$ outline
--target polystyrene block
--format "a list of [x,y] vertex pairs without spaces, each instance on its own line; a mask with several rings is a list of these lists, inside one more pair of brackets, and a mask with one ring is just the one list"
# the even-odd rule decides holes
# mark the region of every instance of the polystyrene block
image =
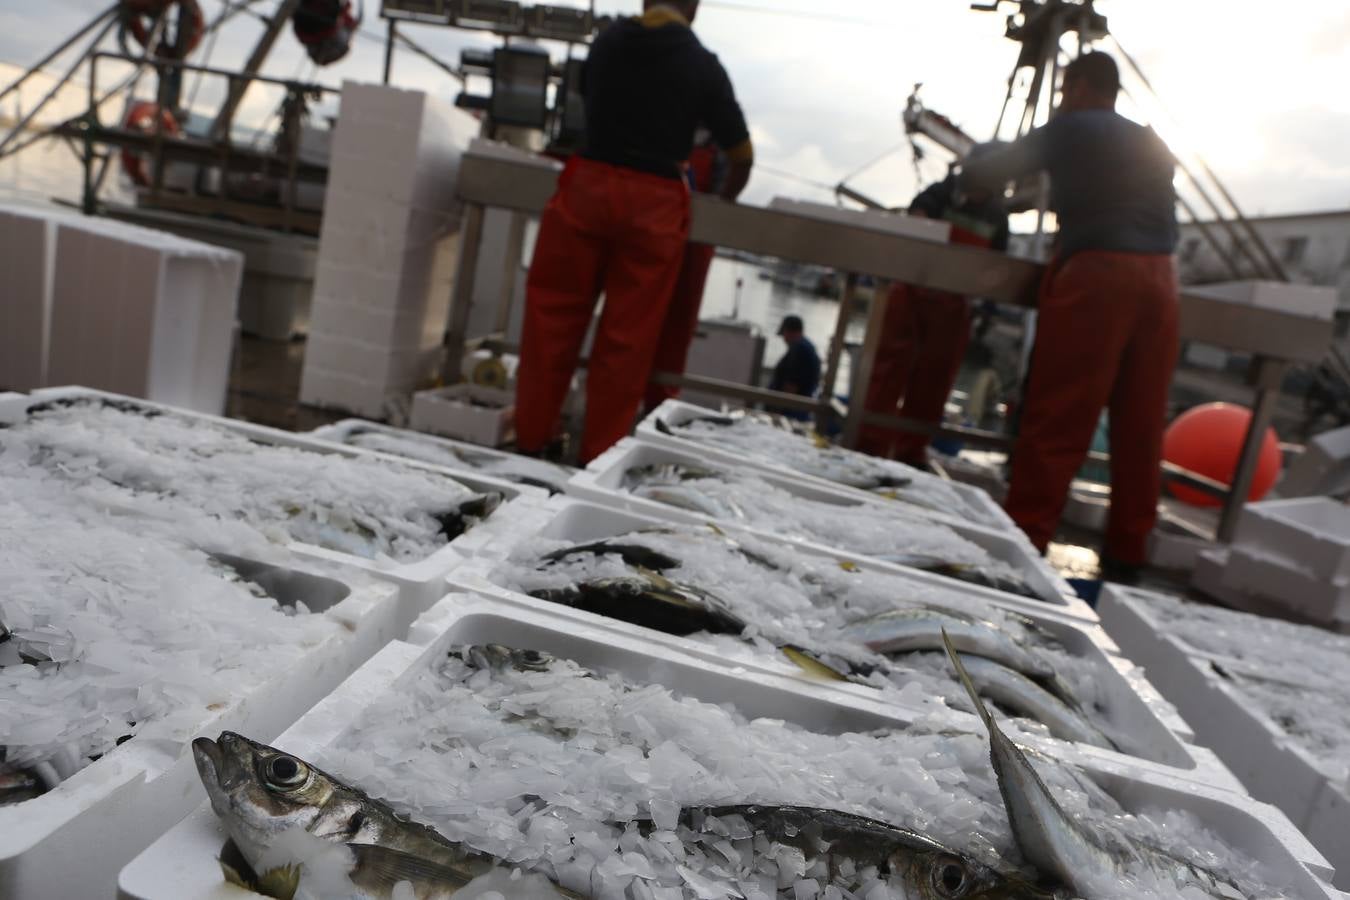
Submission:
[[1350,491],[1350,426],[1322,433],[1308,442],[1303,453],[1295,458],[1276,488],[1281,497],[1300,497],[1318,495],[1343,495]]
[[1234,543],[1239,548],[1284,560],[1318,579],[1340,581],[1350,580],[1350,505],[1325,497],[1311,497],[1249,504],[1243,509]]
[[63,220],[57,230],[47,382],[62,384],[80,384],[209,413],[221,413],[224,407],[244,257],[236,252],[142,229],[112,227],[118,223]]
[[1332,581],[1318,578],[1302,565],[1293,564],[1281,557],[1267,555],[1242,547],[1236,547],[1231,550],[1222,578],[1223,586],[1271,600],[1306,620],[1322,623],[1331,623],[1338,619],[1350,618],[1350,582],[1343,579]]
[[0,270],[3,274],[3,284],[0,288],[0,387],[26,391],[46,384],[45,376],[50,308],[50,295],[55,232],[54,218],[23,207],[0,207]]
[[507,392],[475,385],[464,384],[436,390],[419,392],[414,395],[410,424],[414,430],[435,433],[489,447],[497,447],[509,440],[513,433],[511,415],[512,395]]

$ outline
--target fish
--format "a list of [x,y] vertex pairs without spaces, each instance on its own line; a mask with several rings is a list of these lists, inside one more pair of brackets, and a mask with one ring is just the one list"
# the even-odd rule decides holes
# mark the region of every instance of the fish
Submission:
[[883,874],[903,879],[906,897],[916,900],[956,900],[960,898],[998,898],[1002,900],[1051,900],[1054,896],[1016,874],[1001,873],[918,832],[844,812],[796,806],[742,805],[706,808],[687,808],[681,812],[681,823],[694,831],[724,834],[734,839],[759,834],[775,843],[800,849],[808,859],[826,858],[833,876],[840,868],[837,864],[849,859],[857,869],[874,866]]
[[630,491],[634,496],[708,516],[715,519],[735,519],[744,518],[743,512],[734,505],[712,497],[696,489],[681,485],[657,485],[638,485]]
[[1000,591],[1029,599],[1046,602],[1027,582],[1015,574],[992,572],[977,566],[958,564],[930,557],[902,554],[879,554],[873,557],[881,561],[938,575],[967,583]]
[[522,672],[538,672],[547,671],[556,661],[555,657],[541,651],[529,649],[518,649],[499,644],[467,645],[454,649],[449,653],[475,668],[496,671],[511,669]]
[[972,680],[981,696],[997,704],[1011,713],[1032,719],[1046,726],[1052,736],[1065,740],[1087,744],[1110,750],[1118,749],[1114,743],[1088,720],[1075,705],[1067,702],[1020,673],[989,659],[963,653],[963,661]]
[[0,745],[0,807],[15,805],[42,795],[52,786],[45,783],[39,772],[7,766],[4,762],[6,748]]
[[[335,863],[364,897],[380,900],[394,897],[397,885],[408,882],[418,900],[448,897],[480,878],[509,870],[492,857],[445,838],[433,829],[400,817],[387,805],[294,756],[232,732],[223,732],[216,741],[201,736],[192,742],[193,757],[212,806],[245,860],[261,879],[293,887],[306,877],[327,879],[332,874],[311,861],[275,859],[291,845],[332,844]],[[550,883],[546,895],[572,899],[580,896]],[[287,873],[287,869],[301,868],[300,880]]]
[[532,590],[530,596],[678,636],[704,631],[717,634],[741,634],[747,624],[732,613],[724,603],[706,592],[689,585],[675,583],[654,572],[641,570],[635,575],[586,581],[567,588]]
[[603,540],[596,542],[564,548],[545,554],[541,559],[549,563],[558,562],[575,555],[618,555],[627,566],[661,572],[681,566],[681,561],[645,545],[616,543]]
[[433,515],[441,527],[442,533],[450,540],[455,539],[489,516],[501,505],[505,498],[500,492],[491,491],[477,494],[462,502],[454,509]]
[[1119,833],[1095,832],[1066,813],[1023,752],[1002,730],[985,704],[953,641],[944,639],[944,649],[989,735],[990,757],[1016,843],[1024,858],[1043,875],[1070,891],[1074,897],[1090,898],[1098,891],[1101,878],[1146,875],[1173,889],[1195,888],[1219,900],[1253,900],[1233,882],[1162,849]]
[[992,660],[1034,679],[1045,680],[1055,678],[1055,668],[993,624],[953,612],[924,607],[888,611],[850,624],[843,629],[843,636],[859,641],[874,651],[887,655],[920,651],[939,651],[943,649],[943,633],[947,634],[960,652]]

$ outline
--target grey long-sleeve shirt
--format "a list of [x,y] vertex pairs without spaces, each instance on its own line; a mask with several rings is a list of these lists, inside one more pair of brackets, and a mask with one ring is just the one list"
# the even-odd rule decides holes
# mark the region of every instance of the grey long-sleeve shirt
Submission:
[[1042,171],[1048,172],[1051,180],[1050,205],[1058,217],[1060,233],[1057,255],[1064,259],[1075,253],[1090,250],[1147,254],[1171,254],[1178,241],[1174,183],[1175,159],[1155,132],[1109,110],[1082,110],[1062,113],[1008,147],[964,164],[962,178],[968,186],[1000,190],[1008,181]]

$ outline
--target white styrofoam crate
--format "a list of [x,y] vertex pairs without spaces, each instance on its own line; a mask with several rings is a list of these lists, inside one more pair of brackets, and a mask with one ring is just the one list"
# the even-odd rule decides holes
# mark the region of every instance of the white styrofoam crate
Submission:
[[[460,463],[449,461],[437,462],[433,459],[399,454],[400,458],[419,460],[458,471],[473,472],[480,470],[471,460],[482,459],[510,466],[513,472],[492,474],[515,483],[525,483],[540,487],[547,485],[551,494],[563,493],[568,478],[575,473],[574,469],[488,447],[360,419],[346,419],[308,432],[314,438],[356,447],[351,441],[360,434],[378,434],[428,447],[440,460],[443,455],[465,457],[471,461]],[[528,482],[517,482],[518,477],[529,478]]]
[[1317,580],[1345,582],[1350,579],[1350,505],[1325,497],[1309,497],[1247,504],[1243,509],[1234,542],[1236,548],[1278,558],[1296,566]]
[[461,384],[443,388],[414,393],[409,425],[415,430],[434,433],[488,447],[498,447],[510,440],[514,434],[511,408],[514,400],[510,392],[471,384]]
[[4,272],[3,300],[0,304],[0,389],[29,390],[44,385],[50,312],[50,301],[55,245],[55,219],[45,210],[29,207],[0,205],[0,271]]
[[1269,599],[1305,620],[1328,624],[1350,618],[1350,579],[1327,580],[1316,577],[1301,566],[1291,563],[1281,556],[1271,556],[1238,545],[1230,551],[1221,581],[1222,586]]
[[[438,664],[451,646],[493,642],[539,650],[595,668],[616,671],[641,683],[657,682],[683,695],[721,704],[730,702],[746,717],[782,719],[819,732],[836,734],[906,726],[912,719],[905,711],[856,699],[846,702],[819,694],[800,682],[763,673],[713,665],[665,646],[618,634],[611,629],[588,626],[471,595],[453,595],[435,609],[441,633],[426,645],[391,643],[273,744],[302,758],[315,756],[320,749],[340,742],[360,711],[428,666]],[[1123,765],[1074,753],[1068,746],[1060,757],[1075,763],[1128,810],[1177,809],[1197,815],[1213,833],[1249,857],[1260,860],[1298,897],[1323,898],[1335,896],[1324,880],[1331,873],[1325,861],[1279,811],[1234,793],[1179,779],[1143,766]],[[216,858],[226,837],[209,805],[204,804],[121,871],[119,896],[132,900],[194,900],[219,896],[221,873]]]
[[261,443],[294,448],[322,454],[334,454],[350,457],[373,457],[406,467],[432,472],[451,479],[474,491],[501,493],[506,501],[484,521],[422,560],[399,564],[364,558],[301,542],[294,542],[290,549],[302,556],[352,565],[399,584],[413,601],[426,607],[440,598],[444,576],[465,559],[498,542],[510,542],[517,529],[513,523],[526,510],[548,497],[544,490],[476,474],[470,474],[400,457],[364,450],[260,425],[201,414],[123,396],[77,387],[63,387],[35,391],[22,401],[0,406],[0,423],[21,421],[30,406],[48,402],[82,398],[98,398],[140,405],[147,408],[187,417],[231,431]]
[[1291,498],[1318,495],[1344,495],[1350,488],[1350,426],[1326,431],[1308,441],[1303,454],[1295,458],[1276,487],[1279,496]]
[[1256,799],[1278,806],[1342,872],[1337,886],[1350,887],[1350,805],[1345,801],[1346,786],[1331,783],[1312,757],[1220,675],[1220,671],[1250,672],[1250,665],[1202,652],[1170,632],[1167,621],[1151,611],[1148,592],[1112,585],[1103,588],[1100,604],[1104,627],[1134,661],[1142,666],[1194,729],[1200,742],[1213,749]]
[[[193,734],[180,741],[133,738],[40,797],[12,806],[0,806],[0,897],[34,900],[113,897],[116,874],[124,864],[190,811],[198,800],[193,791],[198,777],[188,744]],[[397,587],[352,568],[293,559],[283,566],[267,566],[285,579],[286,601],[301,600],[314,611],[343,625],[263,685],[215,710],[203,710],[196,728],[198,734],[226,729],[247,731],[263,741],[280,733],[388,642],[402,636],[419,610],[406,604]]]
[[[637,435],[644,440],[706,455],[711,459],[778,473],[785,473],[868,499],[873,502],[894,502],[865,490],[855,488],[817,476],[800,472],[767,456],[753,456],[681,436],[675,429],[693,420],[709,417],[707,409],[677,400],[667,400],[637,425]],[[964,501],[981,510],[985,517],[979,524],[985,527],[1003,529],[1022,534],[1003,508],[988,492],[977,486],[950,480],[949,485]],[[924,509],[923,513],[947,521],[965,521],[959,516]]]
[[209,413],[224,412],[238,299],[243,271],[243,256],[238,252],[123,223],[65,215],[57,223],[45,384],[84,384]]
[[[631,468],[671,463],[693,466],[719,465],[729,469],[747,468],[734,459],[716,456],[697,444],[685,449],[628,438],[604,453],[570,480],[567,494],[618,508],[640,511],[669,520],[705,524],[709,517],[633,495],[621,488],[625,475]],[[956,520],[947,520],[942,523],[962,537],[983,548],[993,557],[1013,566],[1041,599],[1052,605],[1073,611],[1082,618],[1095,619],[1095,614],[1032,546],[1023,533],[991,529]],[[845,507],[879,502],[861,498],[858,493],[798,474],[751,467],[752,474],[795,496]],[[772,533],[740,524],[739,529],[758,534]],[[718,520],[718,526],[739,527],[736,521]],[[812,542],[793,541],[807,546]]]

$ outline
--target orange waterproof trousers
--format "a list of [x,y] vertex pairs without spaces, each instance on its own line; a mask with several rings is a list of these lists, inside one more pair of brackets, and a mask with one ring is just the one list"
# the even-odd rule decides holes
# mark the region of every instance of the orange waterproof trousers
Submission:
[[[960,369],[970,337],[971,304],[960,295],[898,283],[890,289],[880,344],[864,403],[867,411],[895,415],[933,425],[941,424],[945,406]],[[859,449],[873,455],[887,457],[922,466],[932,437],[875,426],[865,426],[860,435]]]
[[516,430],[521,452],[541,451],[555,438],[561,413],[601,291],[606,297],[591,350],[587,379],[586,410],[580,457],[584,465],[629,433],[644,394],[673,288],[683,259],[689,224],[689,192],[684,182],[574,157],[560,179],[558,190],[545,209],[528,278],[520,363],[517,375]]
[[[661,333],[652,371],[684,374],[688,355],[697,331],[700,310],[707,280],[715,252],[714,246],[692,243],[687,245],[683,260]],[[651,382],[647,387],[645,409],[651,412],[665,400],[679,397],[680,388]]]
[[1061,264],[1052,265],[1043,282],[1037,333],[1018,437],[1013,453],[1011,481],[1005,509],[1042,552],[1056,531],[1074,477],[1085,460],[1102,408],[1109,408],[1112,495],[1104,553],[1117,562],[1136,565],[1146,562],[1148,537],[1154,527],[1161,482],[1161,451],[1169,387],[1178,354],[1178,286],[1172,256],[1090,251],[1077,253]]

